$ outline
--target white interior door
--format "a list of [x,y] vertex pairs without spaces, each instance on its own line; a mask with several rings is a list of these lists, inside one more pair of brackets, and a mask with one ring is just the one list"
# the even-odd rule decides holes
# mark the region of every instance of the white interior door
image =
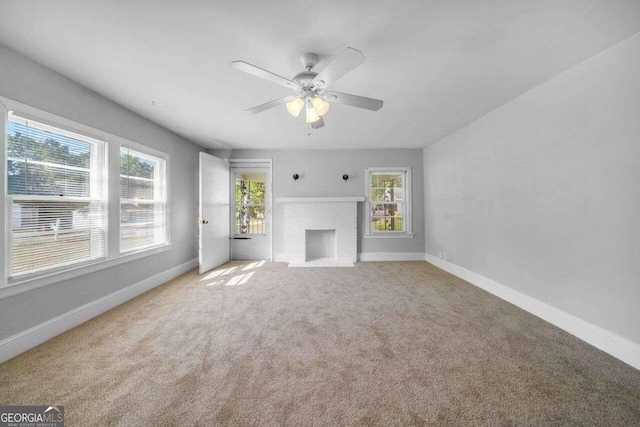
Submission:
[[231,234],[231,259],[236,260],[271,260],[271,176],[270,165],[265,163],[247,164],[236,164],[231,164]]
[[203,273],[229,261],[230,257],[230,232],[229,228],[230,214],[229,183],[229,163],[201,151],[199,162],[199,248],[199,273]]

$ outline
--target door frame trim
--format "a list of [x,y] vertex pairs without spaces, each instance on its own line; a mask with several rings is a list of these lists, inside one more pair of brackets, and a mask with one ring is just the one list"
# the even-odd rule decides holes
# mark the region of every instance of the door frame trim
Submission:
[[273,209],[273,170],[272,159],[237,159],[227,159],[229,166],[230,182],[231,184],[232,172],[232,168],[234,168],[234,163],[267,163],[269,169],[268,174],[269,186],[270,190],[266,202],[270,215],[270,221],[268,221],[269,243],[270,252],[269,257],[270,262],[274,262],[274,243],[273,234],[275,217]]

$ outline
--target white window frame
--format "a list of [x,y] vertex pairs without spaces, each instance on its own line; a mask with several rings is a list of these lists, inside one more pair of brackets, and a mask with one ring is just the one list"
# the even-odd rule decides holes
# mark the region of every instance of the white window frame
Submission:
[[[6,210],[0,214],[0,236],[3,242],[0,246],[0,300],[49,285],[67,280],[170,250],[172,245],[170,231],[170,155],[143,145],[50,113],[10,99],[0,96],[0,163],[5,166],[0,174],[0,188]],[[8,201],[8,193],[6,173],[7,155],[7,128],[8,114],[12,110],[19,115],[50,126],[85,136],[100,141],[104,141],[105,149],[103,154],[105,166],[105,201],[107,212],[107,220],[104,258],[57,267],[10,278],[10,238],[11,233],[9,219],[11,205]],[[137,251],[120,254],[120,189],[119,185],[120,173],[120,148],[121,144],[139,152],[165,159],[165,244],[146,248]]]
[[[156,174],[161,176],[162,181],[161,188],[154,188],[155,192],[161,197],[159,201],[163,204],[164,212],[164,242],[137,248],[127,251],[123,251],[119,248],[120,255],[125,255],[143,251],[168,244],[170,242],[169,233],[169,216],[168,212],[169,208],[168,198],[169,194],[168,190],[169,180],[169,156],[165,153],[128,141],[120,144],[119,149],[119,154],[122,148],[131,150],[139,154],[155,158],[161,160],[160,169],[155,171]],[[121,217],[121,206],[123,202],[135,202],[135,200],[129,199],[123,199],[119,198],[118,229],[120,233]],[[120,180],[122,177],[120,173],[120,157],[119,155],[118,168],[118,193],[120,190]],[[120,234],[118,240],[120,245]]]
[[[77,201],[95,203],[99,206],[99,211],[104,220],[104,246],[102,256],[97,256],[98,249],[96,239],[91,238],[91,253],[95,254],[91,259],[55,265],[50,267],[41,267],[26,273],[19,274],[14,277],[18,280],[22,277],[34,277],[44,273],[62,271],[77,265],[83,265],[104,260],[108,252],[107,231],[107,214],[106,179],[104,173],[106,162],[106,141],[83,132],[72,129],[66,126],[54,124],[37,118],[18,110],[12,110],[18,118],[37,123],[34,127],[46,131],[73,138],[79,138],[92,146],[91,165],[88,172],[100,171],[97,177],[91,172],[90,196],[86,197],[66,196],[61,197],[49,195],[8,195],[8,187],[5,191],[5,199],[7,206],[6,218],[7,222],[6,234],[7,270],[9,276],[13,268],[13,247],[12,212],[13,202],[17,200],[26,201]],[[63,169],[74,169],[79,170],[80,168],[39,161],[27,161],[31,164],[50,165]],[[11,158],[6,157],[4,165]],[[95,230],[91,229],[92,235]],[[101,190],[100,194],[96,190]],[[6,153],[6,144],[4,148]]]
[[[412,185],[411,183],[412,167],[367,167],[365,170],[365,190],[366,200],[365,213],[366,217],[365,232],[364,238],[413,238],[412,225]],[[376,173],[391,173],[404,174],[405,206],[405,214],[403,219],[405,227],[405,231],[375,231],[371,229],[371,176]]]

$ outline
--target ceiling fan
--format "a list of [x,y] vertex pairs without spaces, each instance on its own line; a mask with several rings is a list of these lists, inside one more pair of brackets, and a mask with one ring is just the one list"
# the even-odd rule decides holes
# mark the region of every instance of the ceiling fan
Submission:
[[287,87],[293,91],[294,95],[288,96],[271,101],[246,110],[246,112],[255,114],[277,106],[284,104],[291,115],[297,118],[304,107],[306,120],[314,130],[324,126],[323,116],[328,112],[331,102],[376,111],[383,107],[383,101],[354,95],[326,90],[340,78],[364,62],[366,57],[358,50],[348,47],[319,73],[312,71],[319,59],[315,53],[305,53],[299,58],[306,70],[297,74],[290,80],[243,61],[231,61],[231,67]]

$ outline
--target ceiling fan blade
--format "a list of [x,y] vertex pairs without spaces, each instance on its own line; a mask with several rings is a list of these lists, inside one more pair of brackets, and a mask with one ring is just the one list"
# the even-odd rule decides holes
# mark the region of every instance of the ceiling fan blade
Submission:
[[323,117],[320,117],[317,121],[310,123],[312,129],[318,129],[324,127],[325,124],[324,121]]
[[331,103],[335,103],[347,105],[359,108],[367,109],[373,111],[377,111],[381,109],[383,105],[383,101],[375,99],[337,92],[330,92],[323,95],[324,98]]
[[348,47],[336,57],[333,59],[331,63],[322,70],[313,80],[314,87],[321,89],[325,89],[327,88],[340,78],[367,60],[361,51]]
[[259,77],[290,88],[295,89],[299,86],[294,82],[271,72],[258,67],[248,63],[244,61],[231,61],[231,67],[252,75]]
[[280,98],[251,108],[246,110],[246,112],[252,114],[256,114],[271,108],[281,105],[285,104],[290,101],[296,98],[296,96],[288,96],[286,97]]

